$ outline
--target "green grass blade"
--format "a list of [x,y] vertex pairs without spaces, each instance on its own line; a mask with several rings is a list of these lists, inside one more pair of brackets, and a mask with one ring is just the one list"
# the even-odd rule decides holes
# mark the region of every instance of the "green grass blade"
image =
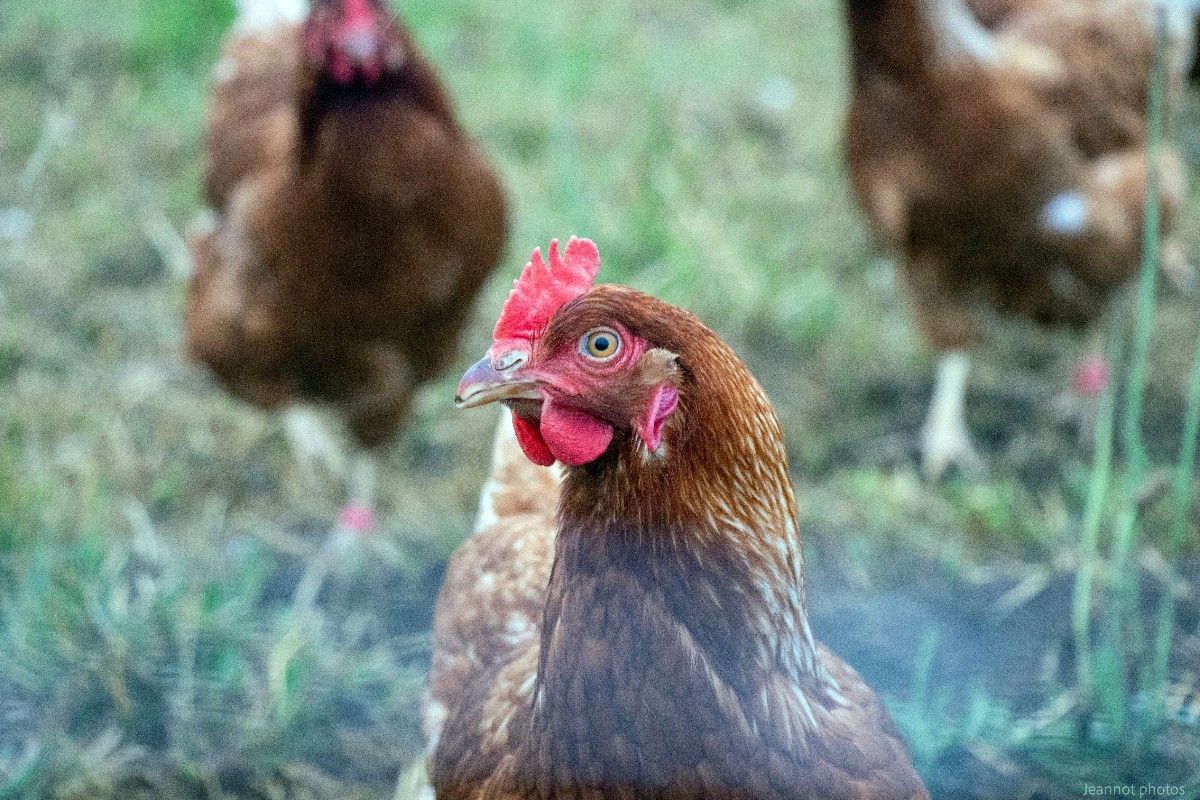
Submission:
[[[1163,110],[1166,81],[1166,45],[1167,23],[1165,7],[1156,8],[1155,55],[1148,90],[1147,127],[1147,179],[1145,189],[1141,268],[1137,290],[1137,309],[1130,360],[1130,369],[1126,392],[1126,406],[1122,440],[1126,450],[1128,462],[1121,498],[1121,508],[1113,541],[1111,567],[1114,578],[1114,612],[1116,619],[1112,629],[1114,651],[1118,654],[1119,681],[1125,683],[1128,663],[1135,654],[1144,652],[1146,626],[1141,616],[1138,568],[1136,558],[1139,529],[1138,500],[1148,469],[1148,460],[1141,428],[1160,256],[1160,174],[1163,131]],[[1135,689],[1145,691],[1147,674],[1143,671],[1135,687],[1129,686],[1115,722],[1123,738],[1132,733],[1136,751],[1148,747],[1154,733],[1145,725],[1153,716],[1142,715],[1138,731],[1129,730],[1127,710]]]
[[[1192,489],[1198,438],[1200,434],[1200,341],[1198,341],[1188,383],[1186,406],[1179,458],[1174,471],[1172,494],[1173,515],[1166,548],[1165,559],[1169,568],[1173,570],[1188,533],[1188,516],[1192,503]],[[1173,634],[1176,602],[1176,588],[1172,580],[1166,587],[1157,615],[1152,660],[1144,687],[1148,701],[1146,727],[1148,731],[1156,730],[1163,722],[1165,707],[1165,691],[1168,679],[1168,661]]]
[[1160,169],[1163,127],[1163,106],[1166,77],[1166,26],[1165,9],[1159,7],[1156,18],[1156,41],[1154,65],[1149,84],[1147,118],[1147,177],[1145,190],[1142,247],[1142,260],[1137,291],[1137,311],[1132,345],[1129,377],[1126,387],[1126,414],[1123,427],[1123,443],[1126,449],[1131,479],[1141,480],[1148,464],[1141,428],[1149,355],[1149,348],[1154,319],[1154,306],[1160,260]]
[[[1129,678],[1131,665],[1145,650],[1146,626],[1141,617],[1137,555],[1140,526],[1138,499],[1150,469],[1142,429],[1142,422],[1160,257],[1160,168],[1163,132],[1163,110],[1166,80],[1166,18],[1164,9],[1158,9],[1156,19],[1155,54],[1148,89],[1147,126],[1147,165],[1140,274],[1137,286],[1135,323],[1129,348],[1129,367],[1124,395],[1125,407],[1119,436],[1127,459],[1115,500],[1115,521],[1108,565],[1109,590],[1099,646],[1083,651],[1083,660],[1091,661],[1092,676],[1081,668],[1081,684],[1096,709],[1100,710],[1118,738],[1140,752],[1149,743],[1145,726],[1132,729],[1135,718],[1129,713],[1136,690],[1145,689],[1144,674],[1133,684]],[[1088,607],[1082,604],[1091,600],[1092,577],[1087,564],[1078,579],[1074,624],[1077,644],[1086,645]],[[1084,556],[1096,540],[1095,517],[1099,504],[1090,501],[1085,529]],[[1097,471],[1092,480],[1096,498],[1102,498],[1104,490],[1094,488],[1108,477],[1099,465],[1104,443],[1097,441]]]

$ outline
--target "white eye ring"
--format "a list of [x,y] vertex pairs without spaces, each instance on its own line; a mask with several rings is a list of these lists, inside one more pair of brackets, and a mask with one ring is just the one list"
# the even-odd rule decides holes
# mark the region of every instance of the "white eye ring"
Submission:
[[619,353],[622,345],[620,335],[613,329],[606,327],[600,327],[592,330],[582,336],[579,345],[580,353],[591,360],[600,361],[608,361]]

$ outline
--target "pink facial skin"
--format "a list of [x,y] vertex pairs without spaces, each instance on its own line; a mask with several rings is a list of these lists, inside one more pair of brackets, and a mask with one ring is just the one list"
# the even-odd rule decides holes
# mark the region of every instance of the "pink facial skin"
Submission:
[[[615,380],[635,369],[638,361],[650,345],[615,323],[611,326],[621,338],[621,350],[610,359],[603,361],[583,355],[576,340],[548,357],[538,351],[537,342],[510,340],[495,343],[490,353],[493,358],[501,358],[516,349],[533,350],[529,365],[522,370],[540,381],[543,399],[539,419],[522,416],[520,409],[514,409],[514,428],[518,442],[532,462],[547,466],[556,460],[575,466],[590,463],[606,451],[614,436],[614,425],[587,408],[591,398],[605,398]],[[654,388],[644,411],[628,422],[637,432],[652,453],[660,447],[663,425],[677,406],[678,395],[674,387],[664,385]]]
[[[583,296],[591,289],[600,267],[599,251],[592,240],[572,237],[561,252],[556,239],[551,242],[545,260],[536,247],[508,297],[493,332],[494,340],[487,357],[463,377],[467,383],[479,367],[478,380],[488,373],[504,372],[501,382],[516,381],[520,387],[510,401],[517,441],[532,462],[548,467],[557,460],[575,466],[593,462],[608,449],[615,434],[614,426],[634,428],[651,453],[661,448],[663,426],[678,404],[678,393],[671,385],[648,386],[637,373],[639,361],[651,345],[614,321],[606,326],[620,338],[620,348],[608,358],[593,357],[584,345],[594,329],[580,333],[573,342],[553,336],[555,351],[547,352],[542,338],[560,309]],[[645,396],[645,407],[632,410],[631,418],[622,418]],[[537,387],[534,395],[523,394],[530,385]]]

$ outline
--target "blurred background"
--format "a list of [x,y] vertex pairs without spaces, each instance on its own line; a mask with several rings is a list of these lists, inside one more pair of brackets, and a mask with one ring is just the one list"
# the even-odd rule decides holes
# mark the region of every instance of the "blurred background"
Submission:
[[[1079,346],[1077,338],[1010,322],[997,326],[976,359],[967,419],[990,466],[986,480],[921,481],[914,445],[932,385],[933,357],[919,340],[889,264],[877,260],[845,179],[839,145],[848,87],[841,8],[830,0],[524,1],[405,0],[396,7],[444,77],[464,123],[498,166],[514,210],[508,253],[482,298],[458,359],[464,369],[484,350],[507,288],[533,247],[574,233],[595,239],[605,260],[600,279],[628,284],[695,311],[744,357],[782,415],[801,510],[814,629],[885,697],[935,798],[1079,797],[1088,785],[1178,786],[1175,797],[1200,797],[1200,556],[1197,509],[1184,506],[1185,547],[1164,556],[1176,512],[1197,486],[1177,465],[1200,303],[1163,287],[1156,308],[1142,428],[1151,470],[1124,507],[1116,489],[1098,509],[1097,561],[1081,546],[1093,482],[1091,435],[1054,410]],[[234,11],[231,2],[0,0],[0,798],[389,798],[421,747],[418,719],[432,605],[447,558],[469,530],[487,465],[495,411],[455,412],[451,401],[461,368],[421,392],[413,424],[387,455],[377,531],[331,559],[320,550],[343,497],[340,483],[317,484],[298,469],[279,420],[231,399],[181,354],[181,313],[188,265],[181,232],[200,207],[200,137],[209,74]],[[1095,565],[1094,606],[1122,608],[1122,623],[1089,629],[1083,654],[1071,618],[1077,567]],[[1168,680],[1163,696],[1147,695],[1142,671],[1170,584]],[[1200,166],[1200,94],[1189,89],[1169,131],[1192,170]],[[1106,571],[1116,516],[1132,507],[1138,524],[1129,570]],[[1192,261],[1200,259],[1200,208],[1193,194],[1180,217],[1183,244]],[[315,606],[299,616],[292,600],[303,577],[324,569]],[[1075,686],[1081,659],[1094,666],[1095,689],[1085,696]],[[1133,298],[1121,297],[1115,323],[1131,324]],[[1097,478],[1118,488],[1123,453],[1117,448],[1115,473]]]

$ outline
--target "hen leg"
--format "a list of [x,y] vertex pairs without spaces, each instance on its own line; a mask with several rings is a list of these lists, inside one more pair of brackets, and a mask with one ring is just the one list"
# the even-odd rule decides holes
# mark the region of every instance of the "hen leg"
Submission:
[[343,446],[330,430],[325,421],[314,409],[303,406],[292,406],[285,411],[283,421],[290,444],[307,482],[315,486],[324,483],[323,477],[333,476],[341,480],[346,474],[346,457]]
[[1099,323],[1089,330],[1082,352],[1082,356],[1071,371],[1069,385],[1059,390],[1052,400],[1052,408],[1055,420],[1060,424],[1077,426],[1080,444],[1089,447],[1095,438],[1096,401],[1111,379],[1110,366],[1105,355],[1105,332],[1109,327],[1112,314],[1106,311]]
[[347,483],[347,500],[339,515],[339,528],[362,534],[373,529],[375,524],[374,497],[379,464],[379,450],[390,441],[408,413],[415,382],[407,365],[396,348],[384,343],[364,347],[361,365],[365,379],[360,390],[348,400],[345,407],[349,429],[360,446],[353,457]]
[[1164,242],[1161,255],[1161,268],[1175,290],[1180,293],[1189,296],[1195,294],[1200,284],[1195,266],[1188,260],[1178,241],[1169,239]]
[[928,480],[937,480],[953,464],[964,472],[971,475],[983,474],[984,465],[970,440],[965,421],[965,396],[970,364],[965,351],[951,350],[942,356],[939,363],[933,394],[921,435],[922,470]]
[[924,251],[911,254],[906,266],[904,277],[917,322],[926,340],[941,353],[931,402],[920,434],[921,468],[927,480],[937,481],[952,464],[972,477],[983,475],[984,465],[970,440],[965,421],[965,395],[970,366],[967,351],[975,339],[976,325],[973,311],[964,299],[964,287],[947,283],[947,267],[936,253]]
[[352,455],[347,485],[347,499],[338,516],[338,529],[348,533],[358,534],[369,533],[375,526],[374,498],[378,472],[378,455],[372,450],[364,450],[360,449]]
[[1109,365],[1104,353],[1105,338],[1104,331],[1105,326],[1095,326],[1088,334],[1083,357],[1074,368],[1071,378],[1071,389],[1075,395],[1084,398],[1097,398],[1107,386],[1110,377]]

